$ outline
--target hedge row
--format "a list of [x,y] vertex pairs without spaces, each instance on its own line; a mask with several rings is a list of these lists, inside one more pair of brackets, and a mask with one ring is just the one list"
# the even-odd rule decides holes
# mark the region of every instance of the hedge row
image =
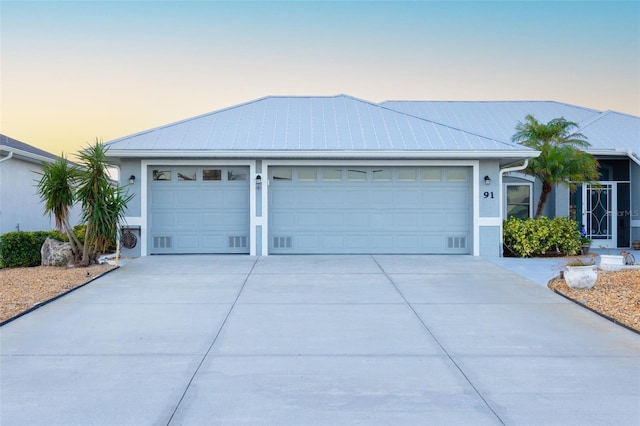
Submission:
[[577,222],[564,217],[551,219],[544,217],[536,219],[518,219],[513,217],[503,223],[503,239],[506,256],[527,257],[544,256],[552,253],[560,255],[574,255],[579,253],[582,247],[581,236]]
[[37,266],[41,264],[41,254],[40,252],[42,245],[47,238],[57,238],[56,232],[41,231],[31,232],[17,231],[7,233],[0,236],[0,266],[5,267],[24,267]]

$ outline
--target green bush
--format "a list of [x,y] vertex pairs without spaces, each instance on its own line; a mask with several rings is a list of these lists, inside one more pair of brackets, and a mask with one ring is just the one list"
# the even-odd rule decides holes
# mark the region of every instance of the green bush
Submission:
[[16,231],[0,235],[0,266],[5,267],[26,267],[37,266],[41,264],[41,255],[40,251],[43,243],[49,237],[59,239],[54,231],[38,231],[32,232]]
[[582,246],[580,233],[577,222],[564,217],[551,219],[544,217],[536,219],[518,219],[513,217],[503,223],[503,240],[506,251],[505,255],[512,254],[517,257],[529,257],[544,256],[549,254],[574,255],[580,251]]

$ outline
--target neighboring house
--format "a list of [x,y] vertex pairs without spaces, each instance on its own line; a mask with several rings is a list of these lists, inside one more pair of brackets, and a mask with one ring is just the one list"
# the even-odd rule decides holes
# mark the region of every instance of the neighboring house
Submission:
[[[122,251],[129,256],[172,253],[245,253],[253,255],[281,254],[386,253],[464,254],[498,256],[501,252],[501,228],[507,204],[511,210],[532,210],[532,192],[528,201],[503,194],[508,187],[519,185],[535,193],[535,184],[515,172],[538,152],[509,141],[517,122],[530,112],[542,121],[561,116],[578,121],[593,120],[599,112],[553,102],[548,116],[531,109],[535,102],[503,103],[513,105],[512,118],[503,116],[503,109],[490,116],[475,116],[474,103],[388,102],[377,104],[344,95],[328,97],[268,97],[107,142],[108,154],[120,167],[121,184],[128,184],[134,197],[129,204],[127,222],[139,239],[135,247]],[[427,116],[427,106],[442,115],[434,117]],[[469,104],[468,113],[457,108]],[[569,193],[565,210],[569,211]],[[557,193],[554,202],[563,197]]]
[[[42,172],[42,163],[55,161],[56,156],[27,144],[0,134],[0,234],[19,230],[26,231],[32,231],[49,230],[55,228],[55,221],[44,213],[44,205],[37,194],[38,172]],[[72,225],[78,216],[72,213]]]

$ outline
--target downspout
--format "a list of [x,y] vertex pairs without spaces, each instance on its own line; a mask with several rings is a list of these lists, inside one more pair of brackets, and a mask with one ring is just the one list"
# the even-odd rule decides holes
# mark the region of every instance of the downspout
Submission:
[[[505,173],[524,170],[528,167],[529,159],[525,159],[524,164],[517,166],[500,169],[499,176],[499,196],[500,222],[500,249],[499,247],[500,256],[503,257],[503,223],[504,219],[503,214],[503,178]],[[533,193],[531,195],[533,198]]]

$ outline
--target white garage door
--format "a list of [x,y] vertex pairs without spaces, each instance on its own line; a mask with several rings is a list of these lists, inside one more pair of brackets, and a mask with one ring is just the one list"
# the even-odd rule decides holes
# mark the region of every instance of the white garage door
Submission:
[[445,253],[470,254],[472,245],[470,232],[472,218],[471,167],[276,167],[270,169],[269,241],[270,253],[315,253],[322,254],[345,253],[438,254]]
[[249,169],[208,166],[196,167],[173,167],[151,166],[149,170],[149,245],[151,254],[188,253],[249,253]]

